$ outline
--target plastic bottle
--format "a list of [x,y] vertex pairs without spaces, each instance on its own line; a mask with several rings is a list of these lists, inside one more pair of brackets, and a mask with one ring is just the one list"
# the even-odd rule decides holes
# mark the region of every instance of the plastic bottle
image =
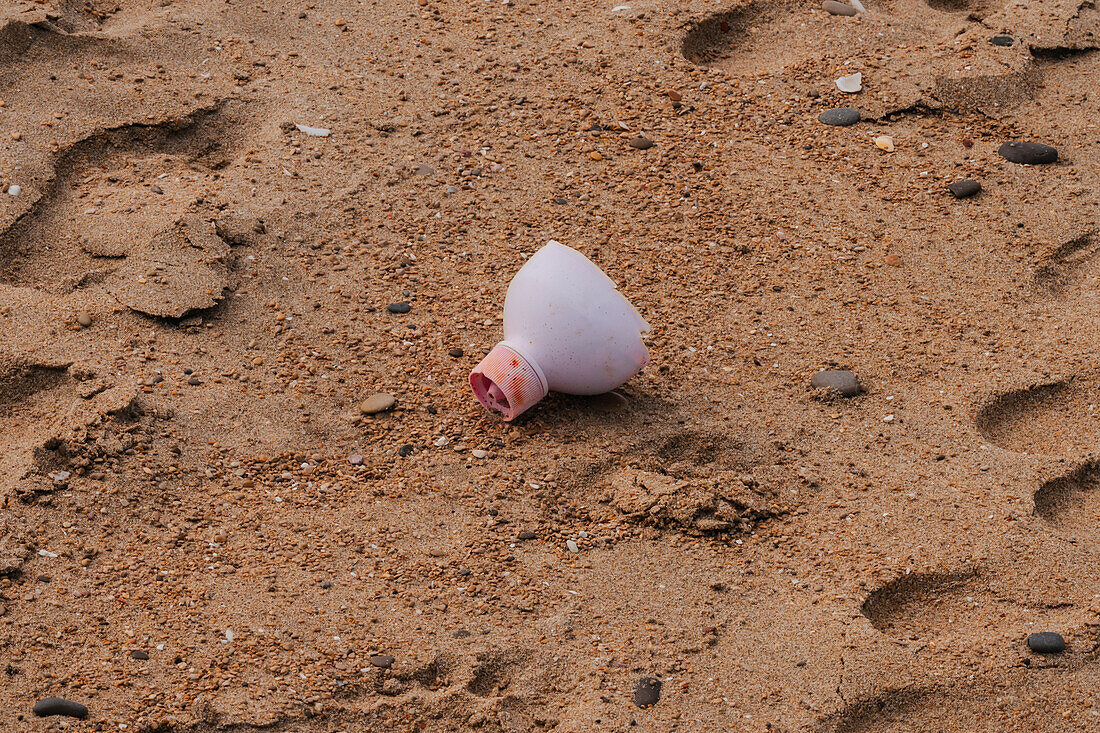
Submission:
[[648,364],[649,354],[640,334],[649,330],[649,326],[601,269],[579,252],[552,240],[527,261],[510,283],[504,306],[504,340],[497,344],[472,372],[469,381],[477,399],[489,410],[500,412],[506,421],[513,420],[552,391],[580,395],[602,394],[622,385]]

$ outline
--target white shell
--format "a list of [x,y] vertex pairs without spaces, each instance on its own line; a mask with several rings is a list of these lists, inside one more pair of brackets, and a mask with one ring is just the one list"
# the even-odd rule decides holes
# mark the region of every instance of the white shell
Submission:
[[862,87],[862,76],[861,72],[857,72],[852,75],[841,77],[836,80],[836,85],[839,90],[848,93],[855,93],[861,91]]
[[296,124],[296,128],[300,131],[310,136],[324,137],[328,137],[331,132],[329,129],[308,126],[300,124]]
[[861,13],[865,13],[866,12],[865,8],[862,3],[858,0],[850,0],[850,4]]

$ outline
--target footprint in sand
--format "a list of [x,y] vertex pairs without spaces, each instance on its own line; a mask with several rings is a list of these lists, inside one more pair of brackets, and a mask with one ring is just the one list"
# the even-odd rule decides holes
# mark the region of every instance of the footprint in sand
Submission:
[[13,285],[32,285],[63,294],[89,283],[101,282],[120,266],[123,258],[141,243],[148,241],[205,193],[215,188],[219,170],[231,163],[239,136],[232,135],[232,119],[215,109],[206,109],[180,120],[169,120],[156,125],[132,125],[99,133],[71,147],[55,164],[55,178],[31,210],[0,234],[0,281]]
[[1063,298],[1069,296],[1071,289],[1094,292],[1100,284],[1100,237],[1096,230],[1087,230],[1072,237],[1054,249],[1037,267],[1034,278],[1036,290],[1044,296]]
[[1100,539],[1100,460],[1090,459],[1069,473],[1046,482],[1039,488],[1034,497],[1035,513],[1060,531],[1083,542],[1097,543]]
[[1022,453],[1075,458],[1100,450],[1100,377],[1082,374],[1066,380],[1032,386],[1002,394],[992,400],[979,411],[976,422],[980,432],[988,441],[1004,449]]

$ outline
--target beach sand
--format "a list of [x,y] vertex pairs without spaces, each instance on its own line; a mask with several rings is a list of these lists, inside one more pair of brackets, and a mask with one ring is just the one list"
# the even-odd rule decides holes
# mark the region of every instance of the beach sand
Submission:
[[[817,2],[781,3],[287,0],[5,0],[0,15],[0,723],[3,731],[812,731],[817,733],[1100,730],[1100,359],[1100,13],[1092,1],[869,0],[858,17],[830,16]],[[550,238],[578,249],[604,269],[650,324],[651,364],[616,393],[591,399],[553,395],[510,425],[480,408],[465,381],[470,370],[501,337],[501,306],[511,275]],[[1056,164],[1018,165],[997,154],[1007,140],[1055,146]],[[852,370],[864,391],[847,399],[809,386],[823,369]],[[50,695],[87,705],[88,718],[35,718],[31,707]],[[1064,653],[1035,654],[1025,640],[1041,630],[1064,636]],[[860,110],[857,125],[825,126],[818,115],[841,106]],[[965,178],[982,183],[978,196],[957,200],[946,187]],[[375,394],[393,394],[394,408],[368,415],[360,405]],[[841,93],[835,79],[858,72],[862,91]],[[656,704],[638,707],[634,691],[651,692],[661,682]]]

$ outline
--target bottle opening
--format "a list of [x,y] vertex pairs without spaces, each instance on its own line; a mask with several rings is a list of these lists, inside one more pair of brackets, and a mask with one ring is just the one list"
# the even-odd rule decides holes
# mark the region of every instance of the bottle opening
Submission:
[[489,410],[499,412],[508,422],[521,414],[543,398],[549,392],[544,379],[536,367],[517,351],[501,342],[477,366],[468,377],[471,387],[480,403]]

